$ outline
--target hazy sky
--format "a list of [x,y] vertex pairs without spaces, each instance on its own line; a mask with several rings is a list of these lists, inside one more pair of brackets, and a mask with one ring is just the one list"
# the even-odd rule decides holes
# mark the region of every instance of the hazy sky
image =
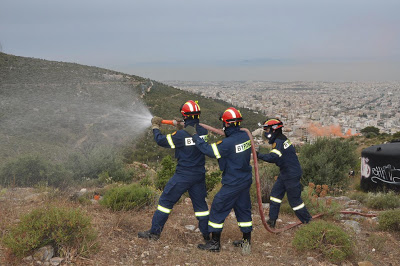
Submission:
[[3,52],[16,55],[102,67],[157,80],[269,80],[273,81],[310,80],[342,81],[355,80],[369,81],[400,80],[400,0],[394,0],[184,0],[0,0],[0,48]]

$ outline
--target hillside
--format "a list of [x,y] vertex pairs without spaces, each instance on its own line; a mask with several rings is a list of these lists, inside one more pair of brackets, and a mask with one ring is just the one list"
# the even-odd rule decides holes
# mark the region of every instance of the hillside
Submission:
[[[110,70],[70,63],[49,61],[0,53],[0,159],[2,163],[24,154],[39,153],[48,159],[60,162],[64,161],[69,154],[77,151],[86,154],[95,147],[101,145],[123,146],[134,141],[143,145],[152,141],[150,131],[151,113],[169,120],[179,116],[179,107],[188,99],[198,100],[202,109],[202,123],[220,127],[219,114],[228,107],[227,103],[203,97],[177,89],[155,81]],[[244,126],[254,130],[258,122],[263,121],[263,117],[248,110],[241,110],[245,118]],[[166,153],[150,142],[151,149],[156,153]],[[166,131],[174,129],[166,127]],[[149,159],[138,156],[143,160]]]

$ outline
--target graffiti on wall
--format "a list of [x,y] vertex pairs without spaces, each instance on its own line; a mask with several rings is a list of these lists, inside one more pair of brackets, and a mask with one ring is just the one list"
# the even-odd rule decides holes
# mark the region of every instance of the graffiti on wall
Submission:
[[400,169],[396,169],[396,167],[389,164],[380,166],[376,166],[372,167],[368,164],[369,160],[368,158],[364,157],[362,157],[361,162],[361,174],[363,178],[370,178],[372,182],[376,183],[379,181],[386,183],[398,185],[400,185]]

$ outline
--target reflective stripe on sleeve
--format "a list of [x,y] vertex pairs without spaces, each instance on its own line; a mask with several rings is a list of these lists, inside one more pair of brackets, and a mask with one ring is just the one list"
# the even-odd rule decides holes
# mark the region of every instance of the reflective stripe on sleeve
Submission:
[[273,149],[272,148],[271,153],[275,153],[276,154],[280,157],[282,156],[282,153],[278,150],[277,149]]
[[167,208],[160,206],[162,205],[158,205],[157,210],[158,210],[165,213],[169,214],[171,211],[172,210]]
[[294,211],[296,211],[306,206],[305,205],[304,203],[301,204],[293,208]]
[[218,150],[217,145],[218,144],[215,143],[211,144],[212,150],[213,148],[214,155],[215,155],[217,159],[221,158],[221,156]]
[[208,221],[208,225],[214,228],[220,228],[218,229],[223,228],[223,223],[219,224],[214,223],[210,221]]
[[195,212],[195,216],[198,217],[208,216],[209,215],[209,211],[204,211],[202,212]]
[[282,200],[279,199],[271,196],[270,199],[270,200],[275,202],[278,203],[282,203]]
[[251,227],[252,225],[252,221],[248,222],[238,222],[239,227]]
[[174,143],[173,142],[171,134],[168,134],[166,137],[171,148],[174,149],[175,147]]

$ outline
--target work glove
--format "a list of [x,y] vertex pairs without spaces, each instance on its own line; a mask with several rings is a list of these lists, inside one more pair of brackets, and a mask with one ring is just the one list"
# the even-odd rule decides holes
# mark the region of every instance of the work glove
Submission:
[[197,133],[195,127],[191,126],[188,126],[185,128],[184,129],[190,136],[192,136]]
[[177,130],[180,130],[184,128],[183,124],[181,123],[185,122],[181,119],[183,118],[179,118],[175,117],[174,120],[177,121],[177,125],[176,126]]
[[151,121],[152,125],[152,129],[159,129],[161,125],[161,123],[163,119],[160,117],[154,116]]

